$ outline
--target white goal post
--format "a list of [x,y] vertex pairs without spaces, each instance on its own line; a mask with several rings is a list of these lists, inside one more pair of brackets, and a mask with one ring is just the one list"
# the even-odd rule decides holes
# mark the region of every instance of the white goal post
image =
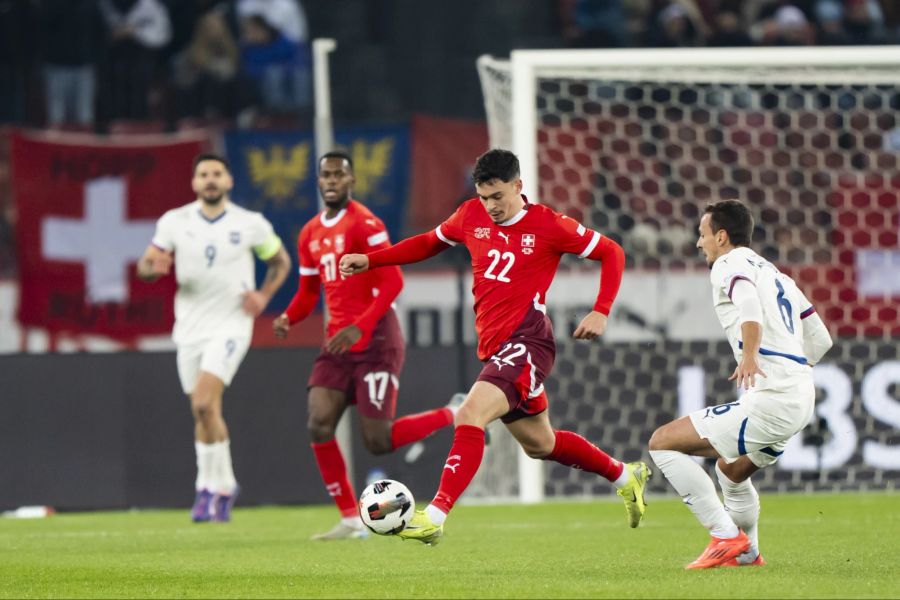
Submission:
[[[886,113],[896,109],[900,79],[900,46],[742,48],[586,50],[513,50],[509,61],[482,55],[477,63],[483,91],[491,145],[511,149],[519,158],[525,193],[538,201],[551,201],[542,192],[541,170],[550,168],[546,154],[542,166],[540,133],[544,127],[553,137],[579,109],[586,95],[603,92],[608,81],[622,83],[620,88],[611,90],[619,107],[633,103],[630,126],[639,129],[657,118],[663,129],[671,124],[651,105],[644,116],[639,109],[648,106],[648,96],[666,96],[661,90],[670,84],[681,90],[696,84],[700,90],[689,103],[678,106],[686,112],[707,106],[711,114],[725,107],[740,113],[746,130],[753,126],[756,118],[774,133],[772,153],[779,151],[778,144],[806,144],[807,156],[800,160],[791,155],[787,159],[803,181],[803,167],[817,161],[820,170],[829,166],[828,151],[836,155],[847,149],[840,135],[858,135],[860,148],[874,156],[879,150],[865,136],[870,130],[856,132],[848,123],[835,128],[827,121],[841,119],[842,102],[849,96],[853,109],[860,109],[887,86],[882,100],[873,100],[872,119],[880,118],[892,124],[871,131],[888,143],[892,127],[897,134],[894,151],[900,151],[900,123]],[[759,172],[751,172],[755,185],[763,190],[766,203],[776,202],[782,197],[767,190],[796,184],[783,175],[782,157],[772,158],[765,147],[752,157]],[[533,460],[518,452],[518,498],[521,502],[532,503],[544,500],[547,468],[545,462]],[[805,113],[822,112],[824,138],[808,140],[787,139],[777,131],[785,121],[803,130]],[[542,96],[542,81],[557,90],[564,88],[566,80],[578,82],[580,96],[573,103],[560,92],[553,99]],[[619,116],[599,99],[596,111],[583,120],[593,127],[600,118],[606,127]],[[828,255],[827,241],[808,243],[806,259]],[[489,469],[485,479],[517,471],[509,462]],[[676,135],[657,142],[645,128],[643,135],[647,144],[679,143]],[[592,148],[581,137],[571,145],[583,144],[576,150],[590,159]],[[798,211],[808,210],[815,198],[803,197],[796,201]],[[779,115],[764,114],[769,108],[765,94],[773,95]],[[602,163],[586,167],[594,177],[606,177]],[[629,90],[645,85],[640,101],[629,98]],[[741,180],[730,187],[737,194],[745,193]],[[587,206],[584,211],[604,212],[605,205]],[[656,260],[653,267],[666,269],[667,257]],[[572,155],[568,150],[554,154],[565,160]],[[594,198],[599,198],[607,188],[599,186]],[[767,172],[775,173],[777,183],[770,183]],[[705,106],[705,95],[718,97]],[[827,99],[817,105],[815,93]],[[564,113],[562,118],[555,118],[554,109]],[[846,155],[846,164],[858,159]]]

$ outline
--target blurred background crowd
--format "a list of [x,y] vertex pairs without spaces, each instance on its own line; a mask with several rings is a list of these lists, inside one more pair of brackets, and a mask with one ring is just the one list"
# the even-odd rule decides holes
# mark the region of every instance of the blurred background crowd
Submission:
[[[481,119],[481,96],[471,61],[482,52],[506,55],[510,48],[596,47],[713,47],[882,44],[897,42],[900,8],[889,0],[566,0],[430,3],[399,0],[0,0],[0,123],[116,133],[169,131],[210,122],[240,127],[307,126],[312,104],[310,40],[315,37],[336,37],[340,50],[335,56],[335,115],[357,121],[399,121],[416,112]],[[443,84],[453,81],[453,94],[447,94]]]

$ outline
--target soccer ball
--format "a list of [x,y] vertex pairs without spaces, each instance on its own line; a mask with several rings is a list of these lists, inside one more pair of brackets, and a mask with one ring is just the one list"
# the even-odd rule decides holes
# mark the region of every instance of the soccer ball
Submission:
[[403,530],[413,517],[415,510],[415,501],[409,489],[403,484],[395,480],[384,479],[375,482],[366,487],[359,499],[359,513],[364,524],[376,534],[385,535],[391,535],[396,534]]

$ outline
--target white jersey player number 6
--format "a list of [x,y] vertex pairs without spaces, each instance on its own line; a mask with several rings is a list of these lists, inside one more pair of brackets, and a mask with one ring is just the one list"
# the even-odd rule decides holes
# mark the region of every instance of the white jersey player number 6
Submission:
[[[515,261],[515,255],[511,252],[503,252],[502,255],[498,249],[490,249],[487,255],[493,259],[490,265],[483,276],[488,279],[494,279],[498,281],[507,283],[511,281],[506,275],[512,267]],[[499,273],[495,275],[494,271],[498,266],[501,261],[506,261]]]

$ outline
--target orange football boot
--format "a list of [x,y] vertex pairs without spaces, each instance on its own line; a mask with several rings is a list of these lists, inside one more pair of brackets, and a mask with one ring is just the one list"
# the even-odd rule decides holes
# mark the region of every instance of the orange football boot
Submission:
[[695,560],[685,567],[687,570],[715,568],[740,555],[748,550],[750,546],[750,541],[744,532],[739,530],[739,534],[734,538],[720,538],[712,537],[710,543],[701,555]]
[[750,563],[739,563],[736,557],[722,564],[721,566],[732,567],[760,566],[765,566],[767,563],[760,553],[755,560]]

